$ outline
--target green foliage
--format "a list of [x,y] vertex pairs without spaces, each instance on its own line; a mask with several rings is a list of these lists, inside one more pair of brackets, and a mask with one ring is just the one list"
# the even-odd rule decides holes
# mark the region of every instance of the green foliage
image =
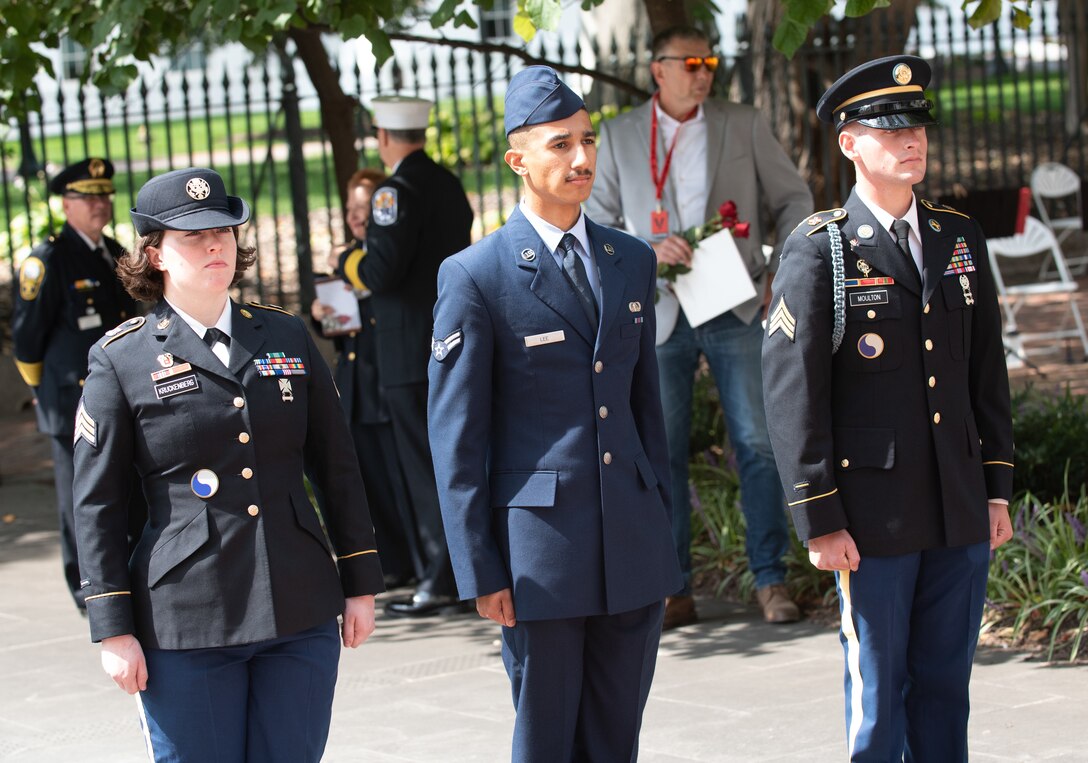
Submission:
[[29,192],[29,213],[24,211],[12,216],[5,228],[0,228],[0,260],[7,261],[9,252],[13,254],[16,268],[29,252],[49,235],[52,228],[59,228],[64,219],[60,197],[52,196],[47,200],[42,199],[40,192],[32,186]]
[[1085,529],[1088,524],[1088,502],[1082,484],[1079,499],[1073,505],[1066,494],[1053,503],[1044,503],[1030,493],[1023,496],[1012,508],[1014,537],[995,552],[988,586],[989,628],[1010,623],[1011,635],[1015,640],[1023,640],[1040,630],[1048,633],[1048,659],[1053,659],[1057,648],[1068,647],[1070,662],[1078,657],[1088,626],[1088,548]]
[[1067,493],[1077,496],[1088,482],[1088,403],[1083,396],[1073,394],[1068,390],[1050,392],[1029,386],[1014,393],[1012,401],[1015,452],[1014,489],[1016,494],[1028,492],[1041,501],[1058,501]]
[[[785,11],[774,32],[773,46],[789,58],[804,44],[811,28],[834,8],[837,0],[779,0]],[[1007,4],[1013,13],[1013,23],[1018,28],[1027,29],[1033,20],[1028,10],[1033,0],[963,0],[961,7],[965,10],[975,6],[968,19],[970,25],[977,29],[992,23],[1000,17],[1003,6]],[[862,17],[875,10],[892,7],[891,0],[845,0],[844,14],[849,17]]]

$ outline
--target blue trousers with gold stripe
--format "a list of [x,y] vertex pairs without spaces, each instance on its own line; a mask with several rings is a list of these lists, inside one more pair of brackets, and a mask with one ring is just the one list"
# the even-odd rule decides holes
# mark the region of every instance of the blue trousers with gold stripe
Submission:
[[322,757],[330,727],[333,693],[337,675],[340,647],[336,620],[292,635],[241,646],[179,650],[145,649],[149,687],[138,696],[148,755],[156,763],[317,763]]
[[847,739],[850,761],[866,762],[949,763],[967,761],[968,684],[982,615],[988,573],[989,551],[988,542],[969,546],[937,549],[891,557],[862,557],[857,571],[837,573],[841,618],[840,636],[846,660],[845,682]]

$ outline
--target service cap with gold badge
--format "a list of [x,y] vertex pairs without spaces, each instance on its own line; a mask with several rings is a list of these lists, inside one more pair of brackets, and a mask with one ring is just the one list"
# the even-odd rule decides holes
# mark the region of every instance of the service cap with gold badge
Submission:
[[51,193],[57,195],[75,194],[92,196],[111,195],[115,190],[112,180],[114,173],[114,167],[108,159],[91,157],[67,166],[50,181],[48,188]]
[[934,104],[924,96],[931,77],[930,65],[923,59],[905,54],[881,58],[859,65],[842,76],[823,94],[817,105],[817,115],[823,121],[835,124],[839,130],[847,124],[855,121],[875,129],[892,130],[938,124],[930,112]]

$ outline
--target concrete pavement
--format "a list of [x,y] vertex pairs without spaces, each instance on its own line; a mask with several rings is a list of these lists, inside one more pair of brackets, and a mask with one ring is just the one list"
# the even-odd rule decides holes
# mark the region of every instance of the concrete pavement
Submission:
[[[835,631],[809,623],[774,627],[763,624],[754,608],[704,599],[700,624],[665,634],[643,728],[640,761],[663,763],[695,761],[840,761],[844,759],[841,652]],[[0,436],[6,439],[0,488],[0,692],[0,761],[119,763],[145,760],[134,700],[115,688],[98,666],[98,647],[89,644],[85,620],[77,615],[62,582],[50,475],[47,466],[22,463],[11,473],[12,437],[31,436],[28,421],[18,420],[19,429],[0,425]],[[499,655],[497,627],[470,614],[451,618],[414,621],[379,619],[377,632],[365,646],[343,655],[326,761],[354,763],[508,761],[513,715],[508,685]],[[970,741],[973,761],[1088,761],[1088,667],[1048,666],[1011,652],[980,650],[975,666]]]

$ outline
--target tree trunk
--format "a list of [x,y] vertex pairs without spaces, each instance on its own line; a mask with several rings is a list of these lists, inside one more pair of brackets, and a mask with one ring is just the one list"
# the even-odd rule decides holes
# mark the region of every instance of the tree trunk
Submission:
[[1066,136],[1071,137],[1075,135],[1088,115],[1088,14],[1080,0],[1061,0],[1058,5],[1060,29],[1068,51],[1068,98],[1066,102],[1065,127]]
[[[750,42],[748,66],[752,67],[750,77],[734,77],[734,83],[751,81],[752,93],[745,93],[734,87],[733,98],[752,101],[766,116],[782,145],[795,161],[802,175],[812,187],[818,209],[842,203],[844,191],[852,182],[852,172],[834,142],[834,132],[822,127],[815,114],[817,100],[839,76],[864,61],[903,51],[913,25],[916,11],[922,0],[898,0],[891,8],[877,10],[861,18],[844,20],[838,28],[844,35],[831,38],[828,21],[822,20],[813,28],[808,42],[789,60],[772,47],[773,32],[785,12],[779,0],[749,0],[747,13]],[[821,38],[821,45],[813,45],[813,38]]]
[[339,79],[321,39],[321,33],[315,29],[293,29],[288,33],[296,46],[298,56],[302,60],[319,99],[323,128],[330,141],[337,188],[342,204],[346,201],[344,196],[348,179],[357,170],[359,162],[354,123],[355,109],[360,106],[354,98],[344,93],[339,83]]

